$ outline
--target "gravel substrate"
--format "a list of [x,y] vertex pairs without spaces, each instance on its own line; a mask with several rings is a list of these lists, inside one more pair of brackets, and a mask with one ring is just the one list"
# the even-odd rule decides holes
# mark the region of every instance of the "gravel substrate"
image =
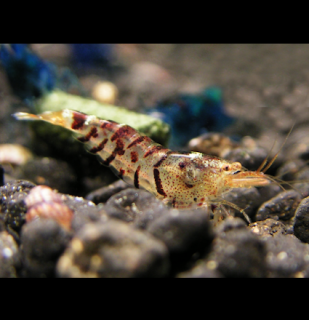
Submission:
[[[28,181],[18,181],[8,183],[0,188],[0,219],[0,277],[7,277],[305,277],[309,276],[308,198],[299,201],[293,190],[283,192],[263,204],[256,212],[259,220],[248,225],[243,219],[230,216],[220,223],[214,224],[211,212],[205,209],[191,210],[169,209],[146,191],[128,188],[111,196],[105,204],[96,204],[82,198],[61,194],[51,189],[52,195],[45,193],[48,188],[36,187]],[[30,193],[36,195],[37,204],[30,203]],[[74,213],[67,222],[67,213],[68,209]],[[279,198],[284,200],[276,205]],[[41,214],[40,205],[45,210]],[[285,210],[279,210],[283,204]]]

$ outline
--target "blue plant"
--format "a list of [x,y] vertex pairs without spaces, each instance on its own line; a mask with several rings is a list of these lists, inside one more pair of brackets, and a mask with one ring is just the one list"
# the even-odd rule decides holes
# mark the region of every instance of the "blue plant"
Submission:
[[186,94],[182,94],[168,101],[162,101],[152,108],[147,113],[164,121],[171,126],[171,137],[169,147],[174,148],[185,146],[190,139],[206,132],[211,131],[221,131],[231,124],[234,119],[226,114],[224,110],[222,92],[220,88],[214,86],[205,89],[200,93],[194,95]]
[[110,44],[70,44],[72,51],[72,55],[73,61],[77,66],[82,67],[94,66],[97,65],[105,67],[109,66],[110,63],[113,57],[113,49],[114,45]]
[[30,101],[34,98],[37,98],[50,91],[55,87],[57,78],[56,72],[56,67],[51,63],[46,62],[34,53],[27,44],[13,44],[9,45],[0,44],[0,62],[7,75],[9,82],[14,94],[26,101]]

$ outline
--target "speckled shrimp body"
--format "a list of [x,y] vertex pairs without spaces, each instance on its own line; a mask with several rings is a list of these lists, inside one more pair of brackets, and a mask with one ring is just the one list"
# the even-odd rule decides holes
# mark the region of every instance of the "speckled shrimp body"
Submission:
[[232,163],[222,159],[196,152],[182,153],[171,151],[156,143],[146,136],[141,134],[130,126],[101,119],[71,110],[66,109],[58,112],[48,112],[37,115],[22,113],[15,114],[16,118],[22,120],[41,120],[64,127],[78,134],[78,140],[85,143],[89,152],[100,156],[103,164],[110,167],[121,179],[137,188],[142,188],[150,192],[160,199],[176,208],[202,207],[211,204],[225,204],[241,211],[237,206],[222,199],[221,196],[231,188],[261,186],[267,185],[271,182],[263,172],[247,171],[237,162]]

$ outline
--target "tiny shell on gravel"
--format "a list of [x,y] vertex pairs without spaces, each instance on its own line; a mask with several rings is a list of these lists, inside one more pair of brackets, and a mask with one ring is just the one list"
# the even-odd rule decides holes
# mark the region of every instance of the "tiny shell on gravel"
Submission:
[[52,190],[50,187],[44,185],[41,185],[34,187],[29,193],[25,200],[27,207],[29,208],[38,204],[38,203],[45,202],[56,202],[60,203],[62,202],[61,195]]
[[26,221],[29,222],[37,218],[47,218],[52,219],[56,221],[67,230],[70,230],[71,226],[71,222],[73,217],[73,212],[68,206],[63,203],[61,195],[57,193],[50,188],[46,186],[36,186],[31,190],[29,194],[25,199],[26,204],[27,206]]
[[0,163],[6,163],[14,165],[21,165],[25,163],[34,157],[29,149],[17,144],[0,144]]

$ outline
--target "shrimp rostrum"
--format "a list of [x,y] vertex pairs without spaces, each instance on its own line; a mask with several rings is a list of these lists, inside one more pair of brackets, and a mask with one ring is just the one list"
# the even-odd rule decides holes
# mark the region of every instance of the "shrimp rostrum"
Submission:
[[172,151],[154,142],[147,136],[143,135],[128,125],[100,119],[94,116],[84,114],[73,110],[66,109],[58,112],[47,112],[37,115],[25,113],[16,113],[15,118],[22,120],[42,120],[68,129],[78,134],[77,140],[85,143],[89,152],[98,155],[101,159],[103,164],[110,167],[118,177],[137,188],[143,188],[174,208],[194,208],[220,204],[230,206],[243,213],[245,211],[234,204],[223,199],[222,195],[233,188],[246,188],[269,185],[274,180],[264,173],[273,161],[262,171],[266,159],[257,171],[248,171],[238,162],[232,162],[216,157],[196,152],[181,153]]

